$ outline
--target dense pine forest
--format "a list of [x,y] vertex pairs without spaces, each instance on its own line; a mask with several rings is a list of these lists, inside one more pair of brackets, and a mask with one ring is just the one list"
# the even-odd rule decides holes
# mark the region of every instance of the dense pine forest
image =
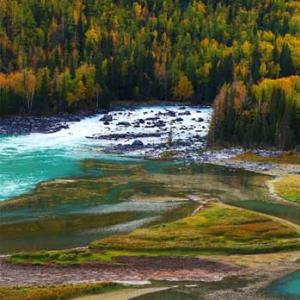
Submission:
[[148,0],[131,1],[120,0],[0,0],[0,115],[23,113],[53,113],[83,109],[93,109],[106,106],[114,99],[142,101],[147,99],[192,101],[196,103],[212,103],[216,97],[216,108],[210,135],[211,144],[220,143],[224,140],[235,143],[264,144],[288,148],[299,141],[299,105],[300,79],[295,75],[300,74],[300,1],[268,0],[201,0],[164,0],[160,1]]

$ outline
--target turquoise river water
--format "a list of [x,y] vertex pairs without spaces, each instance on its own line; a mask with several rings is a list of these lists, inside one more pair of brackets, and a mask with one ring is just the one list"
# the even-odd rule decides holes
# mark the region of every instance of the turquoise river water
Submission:
[[[187,168],[177,163],[151,162],[142,160],[104,154],[96,140],[86,139],[88,135],[99,133],[99,116],[94,116],[70,125],[69,129],[51,134],[33,134],[25,136],[0,136],[0,201],[6,200],[28,194],[27,203],[31,203],[31,195],[39,183],[62,178],[94,178],[96,174],[103,176],[104,173],[92,173],[93,169],[88,170],[82,166],[82,162],[87,159],[95,159],[104,164],[103,170],[107,171],[107,164],[111,164],[111,172],[118,172],[119,177],[128,174],[130,165],[143,170],[143,174],[148,173],[159,179],[159,174],[164,173],[174,180],[177,175],[181,174],[183,180],[190,181],[192,177],[198,180],[199,184],[190,188],[204,196],[218,196],[222,200],[243,207],[277,216],[300,224],[300,209],[292,206],[288,206],[271,202],[267,191],[263,183],[267,177],[215,166],[200,166]],[[118,232],[125,232],[152,221],[156,220],[161,213],[165,212],[164,219],[171,218],[167,213],[170,209],[176,212],[177,205],[147,202],[135,203],[129,202],[129,198],[137,194],[152,196],[173,196],[173,192],[167,189],[171,182],[166,182],[164,186],[158,185],[156,181],[145,185],[133,176],[126,184],[118,185],[111,181],[112,189],[107,191],[104,198],[100,200],[91,198],[84,204],[80,203],[76,197],[64,202],[55,194],[48,204],[38,203],[35,207],[25,206],[0,210],[0,254],[18,250],[53,249],[83,246],[98,237],[104,236]],[[284,297],[300,298],[300,272],[297,272],[273,284],[268,290],[273,295]],[[96,220],[90,218],[94,216],[108,216],[101,224]],[[181,204],[187,210],[195,208],[190,204]],[[186,299],[181,296],[173,294],[172,299]],[[22,228],[26,228],[29,234],[21,234]],[[49,223],[54,228],[60,228],[49,232]],[[120,218],[119,222],[111,224],[111,220]],[[46,193],[42,197],[48,197]],[[93,224],[87,224],[87,220]]]

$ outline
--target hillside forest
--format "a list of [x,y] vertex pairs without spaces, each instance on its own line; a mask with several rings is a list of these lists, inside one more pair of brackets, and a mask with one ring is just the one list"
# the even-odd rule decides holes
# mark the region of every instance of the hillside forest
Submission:
[[0,115],[25,114],[49,114],[107,107],[112,100],[126,100],[143,101],[151,99],[162,100],[190,101],[197,104],[214,102],[215,110],[209,136],[211,144],[235,143],[249,146],[264,145],[291,148],[300,143],[300,1],[268,0],[164,0],[160,1],[150,0],[0,0]]

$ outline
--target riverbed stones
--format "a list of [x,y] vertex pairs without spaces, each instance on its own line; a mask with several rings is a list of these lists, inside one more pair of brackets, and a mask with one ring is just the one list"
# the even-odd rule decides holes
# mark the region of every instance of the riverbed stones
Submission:
[[183,118],[179,117],[180,118],[176,118],[175,121],[178,122],[183,122]]
[[127,121],[123,121],[116,124],[119,126],[123,126],[127,127],[131,126],[131,123]]
[[[94,139],[99,140],[99,147],[106,152],[116,152],[126,154],[126,152],[133,152],[130,154],[148,155],[148,153],[158,157],[165,149],[170,132],[172,132],[172,144],[171,148],[181,155],[181,157],[186,157],[191,150],[183,146],[179,149],[175,149],[176,145],[182,144],[182,140],[188,140],[191,145],[196,146],[192,149],[201,148],[203,143],[202,139],[194,139],[193,136],[197,133],[204,136],[207,127],[202,129],[202,125],[206,125],[206,119],[205,115],[211,112],[196,108],[189,108],[188,106],[168,105],[158,107],[154,106],[145,107],[134,105],[122,105],[113,107],[111,111],[96,111],[99,115],[95,119],[101,123],[94,127],[99,128],[99,133],[92,132],[86,136],[89,139]],[[47,133],[51,133],[66,129],[74,125],[68,122],[79,121],[83,118],[92,115],[91,113],[80,113],[75,115],[61,115],[53,117],[19,117],[0,120],[0,134],[29,134],[33,132]],[[144,145],[135,148],[132,144],[136,140],[140,140]],[[204,120],[200,127],[197,119]]]
[[191,112],[190,111],[187,111],[179,113],[180,116],[187,116],[191,115]]
[[100,121],[105,122],[109,122],[113,121],[113,116],[108,114],[104,115],[100,120]]
[[144,145],[144,143],[140,140],[135,140],[132,144],[133,147],[143,147]]

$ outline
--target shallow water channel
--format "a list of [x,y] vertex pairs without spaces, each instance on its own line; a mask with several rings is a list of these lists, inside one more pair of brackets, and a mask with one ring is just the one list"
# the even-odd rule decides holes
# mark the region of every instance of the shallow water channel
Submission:
[[[103,133],[103,129],[99,123],[99,115],[70,125],[69,129],[49,135],[41,134],[33,134],[26,136],[0,136],[0,254],[29,250],[54,249],[62,249],[85,246],[96,239],[115,234],[127,233],[139,227],[175,220],[191,214],[203,199],[216,198],[233,205],[279,217],[300,224],[300,208],[293,205],[278,203],[271,198],[265,184],[270,177],[240,170],[205,164],[201,165],[190,164],[182,161],[155,161],[139,159],[139,155],[132,157],[105,154],[102,150],[104,141],[87,139],[88,135]],[[267,290],[271,295],[299,298],[300,273],[296,272],[272,284]],[[151,295],[151,299],[193,299],[198,292],[192,293],[181,290],[170,290]],[[163,109],[166,111],[179,109],[177,107],[163,107],[140,108],[135,113],[138,119],[150,110],[154,114],[159,114]],[[192,116],[208,118],[211,110],[195,108],[191,108]],[[125,111],[120,113],[125,119],[128,113]],[[138,298],[146,300],[148,296]]]
[[48,249],[57,249],[84,246],[96,239],[118,233],[127,233],[138,227],[181,218],[190,214],[199,206],[199,201],[210,198],[218,198],[225,202],[259,211],[265,212],[291,220],[295,221],[300,214],[299,208],[285,206],[285,211],[281,210],[281,204],[275,204],[269,201],[269,196],[264,182],[270,178],[253,173],[211,165],[188,165],[182,162],[146,161],[121,158],[107,157],[100,160],[82,160],[78,168],[80,176],[74,177],[69,177],[41,183],[31,192],[1,202],[0,207],[1,212],[0,229],[0,252],[5,253],[14,251]]
[[276,281],[270,285],[267,289],[267,294],[271,295],[271,296],[280,298],[281,299],[300,299],[300,270],[296,272],[295,272]]

